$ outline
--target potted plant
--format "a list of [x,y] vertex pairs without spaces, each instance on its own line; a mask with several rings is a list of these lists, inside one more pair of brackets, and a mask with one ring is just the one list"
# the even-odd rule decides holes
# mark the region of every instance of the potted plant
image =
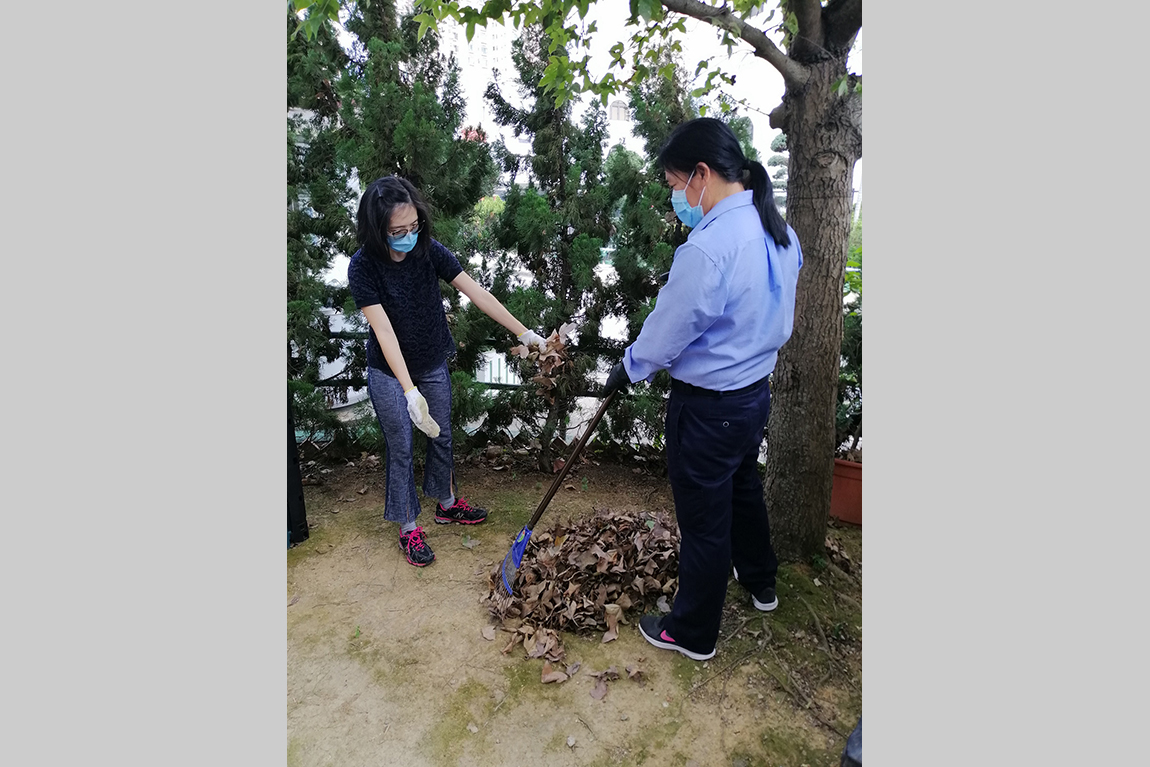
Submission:
[[862,510],[861,506],[862,464],[860,443],[862,426],[862,328],[861,217],[851,231],[849,256],[844,281],[844,309],[837,410],[836,415],[836,453],[830,514],[836,518],[849,523],[861,525]]

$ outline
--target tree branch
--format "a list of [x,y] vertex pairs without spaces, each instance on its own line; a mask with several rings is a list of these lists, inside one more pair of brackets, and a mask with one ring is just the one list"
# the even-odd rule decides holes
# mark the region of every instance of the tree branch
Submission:
[[792,48],[792,52],[799,56],[805,55],[805,51],[794,51],[796,46],[801,49],[811,45],[811,50],[817,51],[825,49],[823,37],[822,10],[820,0],[790,0],[788,7],[793,13],[798,24],[798,28]]
[[831,0],[823,11],[824,19],[824,31],[827,48],[833,50],[848,49],[861,28],[862,22],[862,0]]
[[[805,66],[787,56],[760,30],[736,17],[729,6],[717,8],[695,0],[661,0],[663,6],[668,10],[711,23],[729,30],[751,46],[756,56],[765,60],[778,70],[789,88],[799,88],[804,85],[809,77],[809,72]],[[813,0],[817,8],[819,0]]]

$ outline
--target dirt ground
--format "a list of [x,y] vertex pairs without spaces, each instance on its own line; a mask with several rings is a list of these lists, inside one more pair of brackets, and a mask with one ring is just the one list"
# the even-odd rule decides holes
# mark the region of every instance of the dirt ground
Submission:
[[[383,520],[384,470],[372,457],[305,464],[305,472],[323,481],[304,490],[311,537],[287,551],[287,750],[289,766],[409,765],[413,767],[520,765],[834,766],[862,708],[861,529],[833,526],[827,532],[848,559],[782,566],[779,578],[779,609],[766,615],[753,610],[748,593],[731,580],[717,655],[705,664],[648,645],[637,632],[638,615],[628,614],[616,640],[562,634],[567,664],[579,662],[580,670],[564,683],[541,683],[542,659],[526,659],[522,644],[502,655],[509,634],[497,630],[492,641],[482,631],[496,623],[480,600],[488,593],[487,572],[502,558],[546,491],[553,477],[521,466],[496,471],[473,460],[456,463],[461,494],[491,511],[487,522],[474,526],[434,524],[431,499],[424,499],[420,520],[437,560],[425,569],[408,565],[397,545],[397,527]],[[589,461],[574,468],[534,530],[590,514],[595,510],[674,509],[667,481],[638,462],[597,465]],[[600,701],[590,694],[597,681],[591,674],[613,667],[620,673]],[[639,682],[628,677],[626,667],[642,669]]]

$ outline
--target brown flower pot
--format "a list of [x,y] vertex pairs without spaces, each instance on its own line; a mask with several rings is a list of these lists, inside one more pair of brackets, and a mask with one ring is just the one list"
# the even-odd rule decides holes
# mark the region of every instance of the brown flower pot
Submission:
[[842,521],[861,526],[862,520],[862,464],[835,458],[830,515]]

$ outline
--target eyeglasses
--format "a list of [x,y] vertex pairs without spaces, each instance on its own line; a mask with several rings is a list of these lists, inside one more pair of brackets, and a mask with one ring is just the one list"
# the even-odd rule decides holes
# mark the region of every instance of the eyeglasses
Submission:
[[387,232],[388,236],[397,238],[406,236],[412,233],[416,233],[420,231],[422,224],[418,222],[409,228],[389,229]]

